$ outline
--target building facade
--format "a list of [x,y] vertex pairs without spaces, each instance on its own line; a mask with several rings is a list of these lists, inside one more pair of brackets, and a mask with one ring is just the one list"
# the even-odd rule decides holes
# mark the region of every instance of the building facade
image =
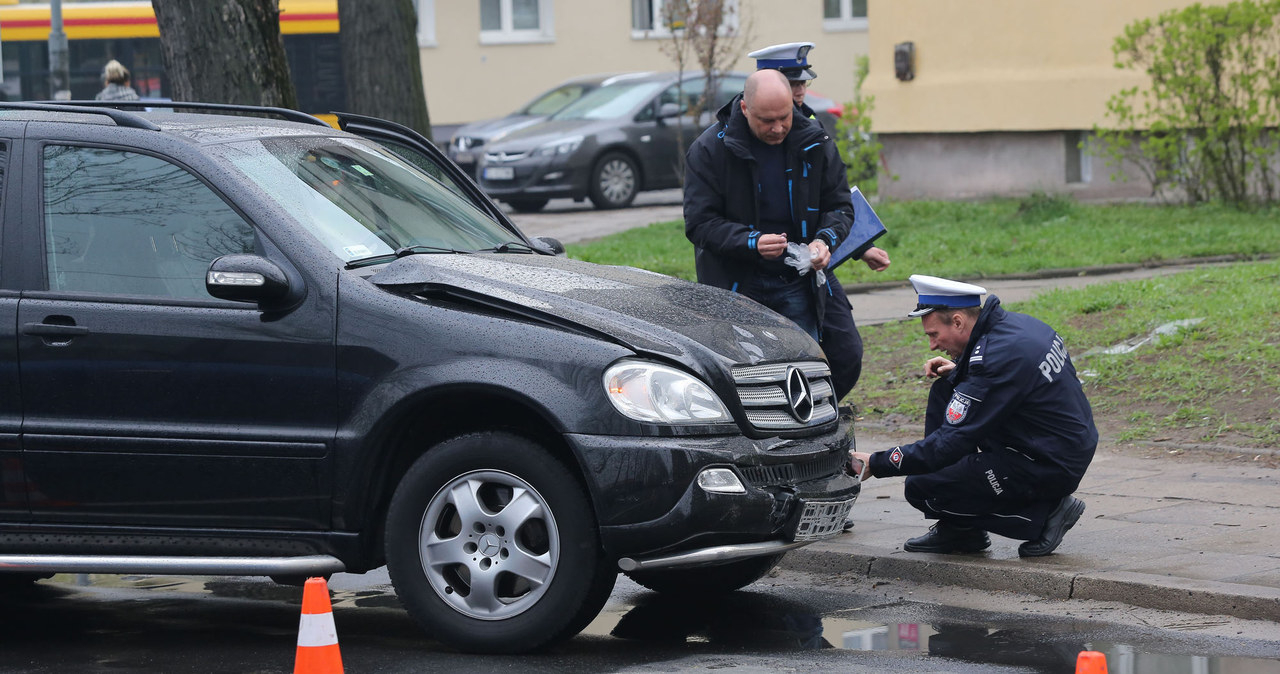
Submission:
[[[881,194],[893,198],[973,198],[1041,192],[1072,194],[1081,199],[1137,199],[1150,196],[1151,185],[1129,166],[1127,183],[1110,179],[1115,169],[1088,152],[1093,127],[1106,124],[1106,102],[1121,89],[1143,84],[1145,74],[1115,67],[1112,45],[1128,23],[1190,4],[1184,0],[1078,0],[1074,1],[976,0],[955,3],[932,0],[872,0],[868,11],[871,69],[863,93],[875,96],[873,127],[884,147],[884,163],[889,176],[879,181]],[[910,64],[910,73],[903,72],[895,57]]]
[[[433,125],[459,124],[507,114],[540,93],[571,77],[600,73],[675,70],[675,63],[661,48],[671,35],[662,22],[662,0],[515,0],[416,0],[425,87]],[[747,37],[740,55],[728,68],[746,71],[754,69],[754,62],[745,55],[758,47],[784,42],[811,41],[817,45],[809,57],[819,75],[813,89],[839,102],[853,98],[855,58],[868,52],[868,26],[865,0],[737,0],[739,27]]]

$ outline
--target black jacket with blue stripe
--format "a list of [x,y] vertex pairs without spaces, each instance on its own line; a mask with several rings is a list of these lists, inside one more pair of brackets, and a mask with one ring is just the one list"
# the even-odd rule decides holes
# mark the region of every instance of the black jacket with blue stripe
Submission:
[[[758,166],[750,150],[751,129],[740,107],[741,93],[717,112],[717,121],[697,138],[686,154],[684,190],[684,213],[687,237],[694,245],[698,281],[753,296],[764,262],[755,246],[759,236]],[[807,119],[798,110],[793,114],[792,129],[782,143],[793,218],[787,241],[806,244],[821,237],[833,252],[849,231],[854,218],[845,168],[835,143],[816,120]],[[859,250],[853,257],[859,257],[866,250]]]
[[952,464],[978,449],[987,452],[1013,451],[1027,460],[1025,473],[1034,477],[1046,498],[1066,496],[1076,489],[1094,454],[1098,437],[1090,406],[1061,337],[1051,327],[1034,317],[1004,310],[997,296],[991,295],[982,309],[963,354],[947,377],[954,388],[950,397],[931,401],[930,416],[938,420],[938,427],[920,442],[872,454],[869,467],[876,477],[931,473]]

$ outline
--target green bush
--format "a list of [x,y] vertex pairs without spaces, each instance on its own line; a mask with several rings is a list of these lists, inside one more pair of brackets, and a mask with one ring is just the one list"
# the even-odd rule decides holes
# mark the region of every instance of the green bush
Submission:
[[864,195],[876,194],[882,145],[871,134],[872,121],[870,114],[874,106],[874,96],[862,96],[862,85],[869,71],[869,58],[861,55],[857,60],[855,75],[854,100],[844,104],[842,113],[836,122],[835,138],[842,159],[845,163],[850,186],[857,186]]
[[1275,203],[1280,194],[1276,173],[1280,165],[1280,68],[1280,0],[1238,0],[1225,5],[1205,6],[1198,3],[1131,23],[1113,45],[1117,68],[1142,68],[1150,78],[1150,86],[1125,89],[1111,98],[1106,108],[1113,128],[1095,127],[1102,154],[1114,168],[1127,161],[1139,167],[1162,197],[1182,197],[1193,203],[1216,200],[1239,207]]

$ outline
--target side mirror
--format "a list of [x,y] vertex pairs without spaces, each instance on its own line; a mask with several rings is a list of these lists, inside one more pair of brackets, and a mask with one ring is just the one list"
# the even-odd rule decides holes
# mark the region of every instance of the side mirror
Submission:
[[531,241],[535,246],[559,256],[565,255],[565,248],[562,242],[554,237],[544,236],[539,236],[531,238]]
[[660,105],[657,115],[657,119],[661,120],[680,116],[682,111],[678,103],[668,102]]
[[257,255],[236,254],[221,256],[212,262],[206,275],[206,288],[210,295],[220,299],[245,302],[268,302],[284,298],[290,292],[290,284],[284,271],[274,263]]

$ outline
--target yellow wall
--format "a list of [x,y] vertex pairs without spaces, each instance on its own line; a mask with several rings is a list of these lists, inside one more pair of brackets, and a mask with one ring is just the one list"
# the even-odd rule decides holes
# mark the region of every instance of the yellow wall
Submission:
[[[1115,69],[1111,46],[1126,25],[1139,18],[1156,16],[1166,10],[1192,4],[1185,0],[911,0],[869,0],[871,71],[863,91],[874,96],[873,129],[881,133],[1008,131],[1087,129],[1105,120],[1105,102],[1120,89],[1144,82],[1144,77],[1134,71]],[[903,82],[894,78],[893,46],[906,40],[915,43],[915,80]]]
[[[674,70],[674,63],[659,50],[660,40],[632,38],[630,4],[627,0],[554,0],[554,42],[542,44],[480,45],[478,1],[436,0],[436,45],[421,49],[425,88],[433,124],[457,124],[507,114],[541,92],[570,77],[595,73],[649,70]],[[813,90],[838,101],[852,99],[855,56],[867,52],[867,31],[823,32],[822,0],[743,0],[743,13],[751,38],[733,68],[747,72],[755,67],[745,54],[764,45],[796,41],[813,41],[817,46],[809,57],[819,75]]]

